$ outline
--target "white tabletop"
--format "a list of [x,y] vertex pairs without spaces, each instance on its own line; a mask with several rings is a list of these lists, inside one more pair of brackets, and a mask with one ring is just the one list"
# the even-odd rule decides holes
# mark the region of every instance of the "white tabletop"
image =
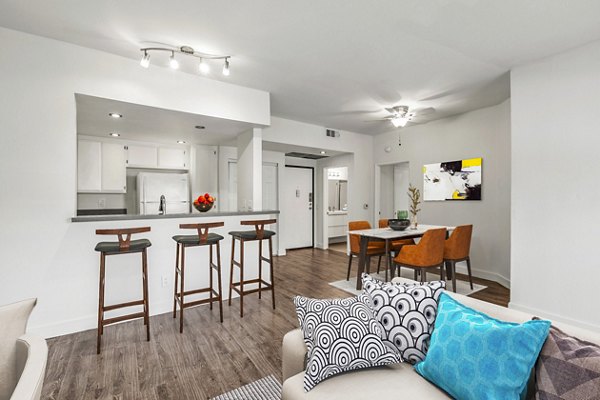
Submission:
[[409,227],[403,231],[396,231],[389,228],[368,229],[362,230],[357,230],[349,231],[348,233],[357,235],[386,240],[387,239],[397,239],[407,237],[422,236],[427,230],[434,229],[445,228],[449,231],[455,230],[455,227],[446,226],[428,225],[423,225],[419,224],[416,230],[412,229],[412,227]]

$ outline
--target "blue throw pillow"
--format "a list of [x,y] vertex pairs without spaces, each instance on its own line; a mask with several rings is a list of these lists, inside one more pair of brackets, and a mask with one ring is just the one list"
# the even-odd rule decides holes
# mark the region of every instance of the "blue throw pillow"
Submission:
[[435,325],[428,352],[424,361],[417,364],[415,368],[418,373],[457,399],[466,400],[499,399],[519,399],[524,391],[532,369],[549,332],[550,321],[539,320],[529,321],[521,324],[499,321],[461,304],[445,293],[440,295]]

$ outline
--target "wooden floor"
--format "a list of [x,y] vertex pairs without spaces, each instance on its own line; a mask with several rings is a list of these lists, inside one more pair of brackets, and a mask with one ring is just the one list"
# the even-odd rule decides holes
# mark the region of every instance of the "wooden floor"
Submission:
[[[224,324],[219,324],[217,307],[212,312],[207,305],[186,310],[184,333],[179,335],[178,325],[170,313],[151,317],[152,338],[146,343],[141,319],[105,328],[102,353],[99,357],[95,351],[96,331],[92,330],[50,339],[47,373],[42,395],[42,399],[177,399],[207,399],[273,373],[281,381],[281,341],[284,334],[298,325],[291,298],[298,294],[317,298],[346,297],[351,295],[327,284],[345,278],[347,257],[341,252],[306,249],[287,252],[288,256],[276,258],[276,311],[272,310],[269,293],[259,301],[256,294],[244,298],[245,317],[239,318],[239,301],[234,300],[231,307],[224,306]],[[474,297],[506,306],[509,299],[509,290],[494,282],[476,279],[477,283],[485,284],[489,289],[476,293]]]

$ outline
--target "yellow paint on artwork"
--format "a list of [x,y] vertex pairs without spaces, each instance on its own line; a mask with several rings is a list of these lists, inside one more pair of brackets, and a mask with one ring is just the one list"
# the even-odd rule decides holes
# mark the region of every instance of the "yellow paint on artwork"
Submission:
[[462,167],[463,169],[471,167],[479,166],[480,167],[482,163],[482,158],[472,158],[474,159],[470,159],[462,160]]
[[422,168],[422,172],[425,173],[427,172],[427,167],[424,165]]
[[466,195],[461,195],[458,190],[455,190],[452,195],[452,199],[457,200],[464,200],[466,197]]

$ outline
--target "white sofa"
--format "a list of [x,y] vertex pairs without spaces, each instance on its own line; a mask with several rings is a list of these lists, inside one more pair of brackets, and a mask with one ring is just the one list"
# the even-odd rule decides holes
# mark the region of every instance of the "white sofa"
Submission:
[[[411,364],[407,363],[386,367],[382,367],[356,371],[335,376],[322,382],[306,394],[303,389],[304,363],[306,349],[301,331],[297,329],[287,333],[283,340],[283,353],[282,357],[283,377],[283,383],[282,400],[315,400],[319,399],[336,400],[369,399],[449,399],[448,395],[430,383],[415,372]],[[529,320],[534,316],[522,312],[502,307],[451,292],[446,292],[461,303],[501,320],[521,323]],[[554,323],[556,327],[571,335],[600,345],[600,333],[594,332],[558,323]]]
[[46,341],[43,338],[33,335],[26,334],[18,338],[16,345],[17,357],[16,364],[18,380],[17,384],[9,400],[39,400],[44,380],[46,367],[48,350]]

